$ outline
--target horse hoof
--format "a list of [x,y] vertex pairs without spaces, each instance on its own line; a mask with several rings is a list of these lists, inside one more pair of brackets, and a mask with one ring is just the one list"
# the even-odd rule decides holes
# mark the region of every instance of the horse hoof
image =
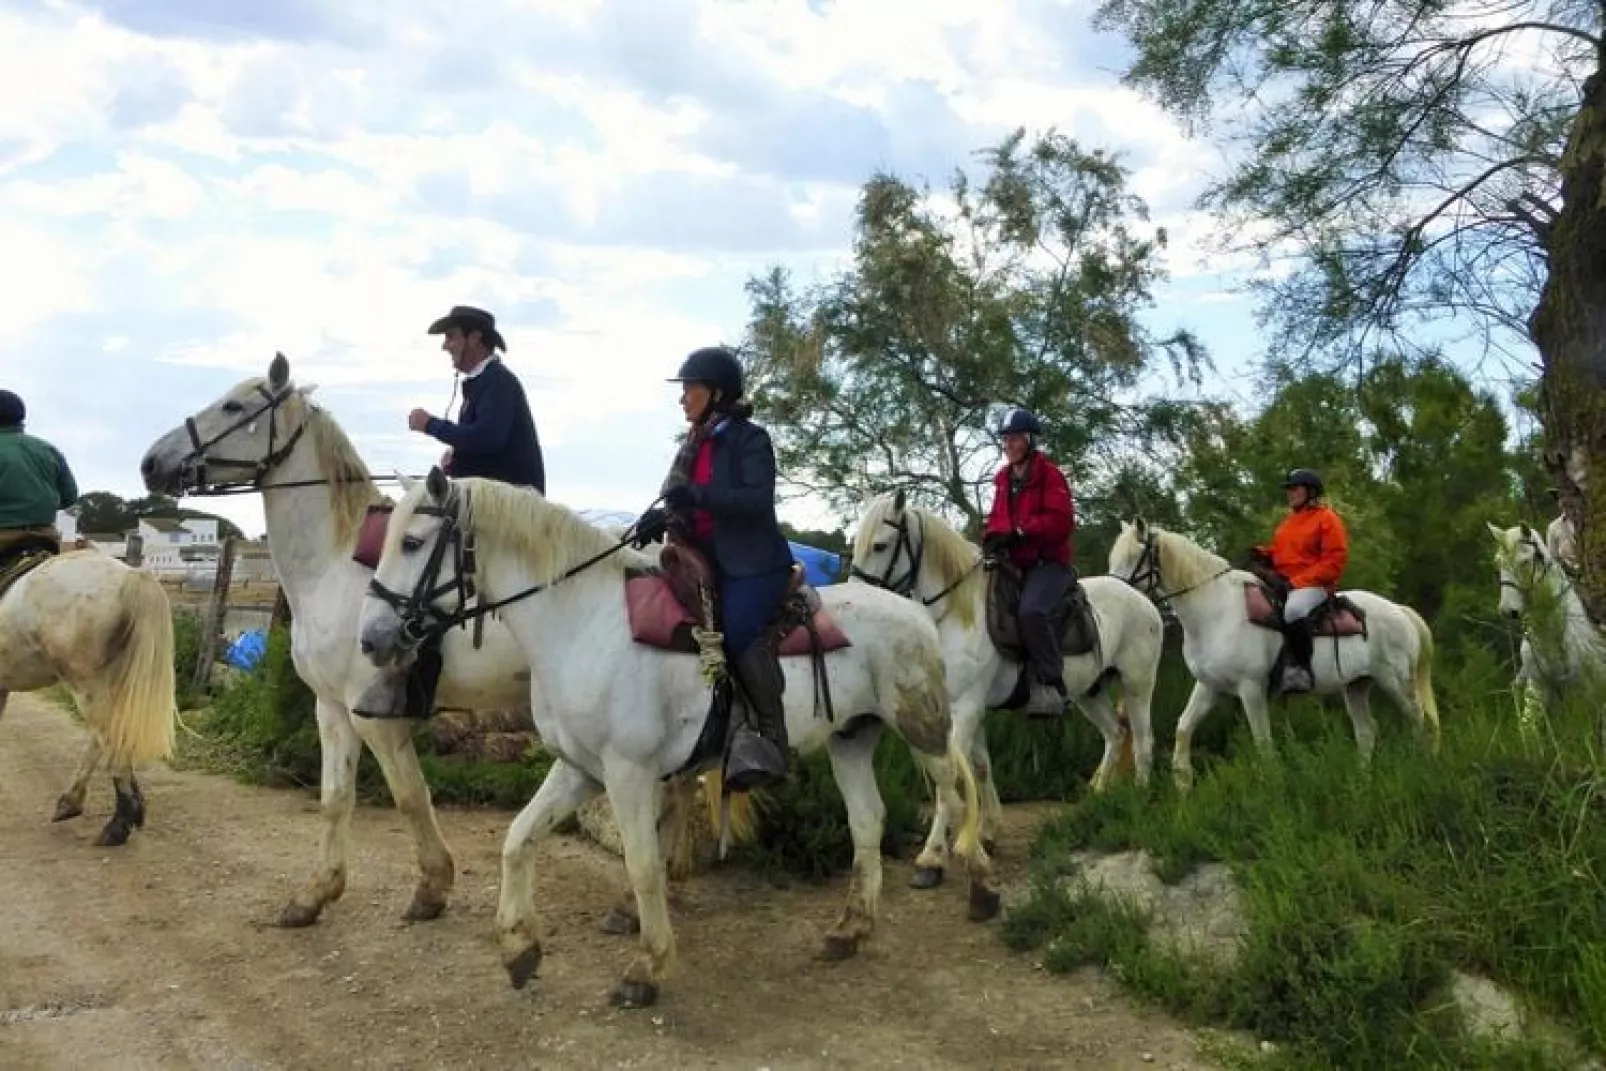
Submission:
[[284,907],[275,920],[274,925],[279,928],[290,929],[306,928],[314,924],[319,917],[320,909],[316,907],[309,907],[293,902]]
[[854,937],[835,934],[828,934],[824,939],[819,957],[822,961],[833,962],[844,960],[853,957],[858,951],[858,939]]
[[423,922],[437,920],[443,913],[446,906],[445,901],[428,900],[416,895],[403,914],[402,919],[407,922]]
[[655,983],[626,980],[621,982],[612,992],[611,1001],[616,1006],[627,1008],[644,1008],[652,1005],[657,1002],[659,991]]
[[916,868],[909,882],[910,887],[916,889],[932,889],[941,885],[944,878],[944,869],[940,866],[923,866]]
[[84,813],[82,805],[62,796],[57,802],[51,821],[58,822],[78,817]]
[[93,844],[99,847],[116,847],[125,845],[130,835],[130,830],[125,824],[115,823],[105,826]]
[[970,889],[968,917],[971,922],[987,922],[997,917],[1001,909],[1001,895],[996,891],[976,884]]
[[537,973],[543,954],[540,944],[535,944],[519,953],[507,962],[505,966],[512,986],[515,990],[522,990]]
[[625,936],[634,935],[640,932],[640,924],[638,918],[617,907],[613,907],[602,921],[600,928],[602,933],[615,936]]

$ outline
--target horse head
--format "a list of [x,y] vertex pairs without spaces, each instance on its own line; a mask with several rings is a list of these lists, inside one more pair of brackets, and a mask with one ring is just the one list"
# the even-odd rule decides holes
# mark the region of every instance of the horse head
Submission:
[[1502,616],[1512,620],[1519,620],[1525,612],[1534,587],[1550,569],[1552,560],[1540,535],[1524,522],[1505,530],[1485,522],[1496,544],[1495,559],[1500,585],[1499,609]]
[[851,572],[852,577],[904,596],[912,595],[918,583],[924,550],[923,541],[924,532],[919,516],[909,509],[905,492],[901,488],[889,497],[884,495],[872,500],[861,519],[855,539]]
[[231,488],[262,488],[264,478],[290,455],[306,429],[308,409],[305,401],[316,385],[295,386],[291,380],[289,362],[282,354],[275,354],[266,376],[246,379],[157,439],[139,463],[141,476],[148,492],[172,495],[216,493]]
[[1106,572],[1147,594],[1154,594],[1159,588],[1158,546],[1154,533],[1140,515],[1131,522],[1122,521],[1120,532],[1110,550]]
[[384,545],[359,618],[360,651],[377,667],[409,664],[421,642],[433,632],[441,631],[460,621],[473,594],[471,544],[464,537],[462,513],[466,495],[437,466],[433,466],[425,480],[412,482],[392,513]]

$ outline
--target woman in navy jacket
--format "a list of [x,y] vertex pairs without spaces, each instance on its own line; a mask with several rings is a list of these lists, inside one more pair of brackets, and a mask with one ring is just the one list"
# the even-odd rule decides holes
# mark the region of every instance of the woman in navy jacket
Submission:
[[662,488],[664,510],[651,510],[637,522],[637,539],[646,542],[669,530],[704,553],[717,571],[725,654],[739,681],[750,717],[735,729],[725,778],[732,791],[745,791],[778,781],[786,774],[789,753],[783,702],[784,680],[776,648],[762,637],[779,613],[794,561],[775,514],[776,459],[768,432],[751,420],[752,406],[743,400],[743,372],[734,354],[721,346],[693,351],[670,381],[682,383],[681,405],[690,428]]

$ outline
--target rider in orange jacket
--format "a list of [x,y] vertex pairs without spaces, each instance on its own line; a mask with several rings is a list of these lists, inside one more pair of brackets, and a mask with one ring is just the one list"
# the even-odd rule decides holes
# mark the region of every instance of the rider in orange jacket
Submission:
[[1283,483],[1290,511],[1278,527],[1270,544],[1255,548],[1253,554],[1287,580],[1291,588],[1283,610],[1285,640],[1288,657],[1282,670],[1281,691],[1285,693],[1309,691],[1313,685],[1310,664],[1314,646],[1310,623],[1312,614],[1331,598],[1348,562],[1348,538],[1339,515],[1320,500],[1325,488],[1319,474],[1309,469],[1297,468],[1290,471]]

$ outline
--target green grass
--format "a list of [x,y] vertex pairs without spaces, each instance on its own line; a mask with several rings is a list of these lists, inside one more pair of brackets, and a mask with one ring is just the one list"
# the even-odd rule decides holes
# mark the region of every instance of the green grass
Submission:
[[[1215,755],[1195,753],[1198,785],[1186,798],[1175,793],[1167,774],[1148,795],[1127,784],[1099,798],[1083,800],[1043,825],[1035,849],[1030,898],[1007,916],[1003,934],[1012,948],[1038,950],[1050,971],[1101,964],[1136,992],[1196,1022],[1243,1030],[1278,1043],[1276,1062],[1302,1067],[1554,1067],[1556,1057],[1531,1044],[1501,1047],[1466,1042],[1444,994],[1454,968],[1488,976],[1555,1021],[1567,1024],[1586,1048],[1606,1053],[1606,799],[1589,747],[1595,713],[1584,704],[1553,719],[1551,739],[1538,747],[1521,741],[1497,663],[1473,656],[1440,692],[1446,740],[1436,759],[1418,748],[1384,701],[1373,704],[1383,735],[1370,773],[1361,772],[1346,716],[1306,700],[1280,724],[1278,761],[1264,761],[1248,747],[1239,714],[1215,713],[1241,739]],[[1235,963],[1226,967],[1179,956],[1150,941],[1142,914],[1077,891],[1060,878],[1073,871],[1075,851],[1148,850],[1163,881],[1177,881],[1205,859],[1229,865],[1240,886],[1248,932]]]

